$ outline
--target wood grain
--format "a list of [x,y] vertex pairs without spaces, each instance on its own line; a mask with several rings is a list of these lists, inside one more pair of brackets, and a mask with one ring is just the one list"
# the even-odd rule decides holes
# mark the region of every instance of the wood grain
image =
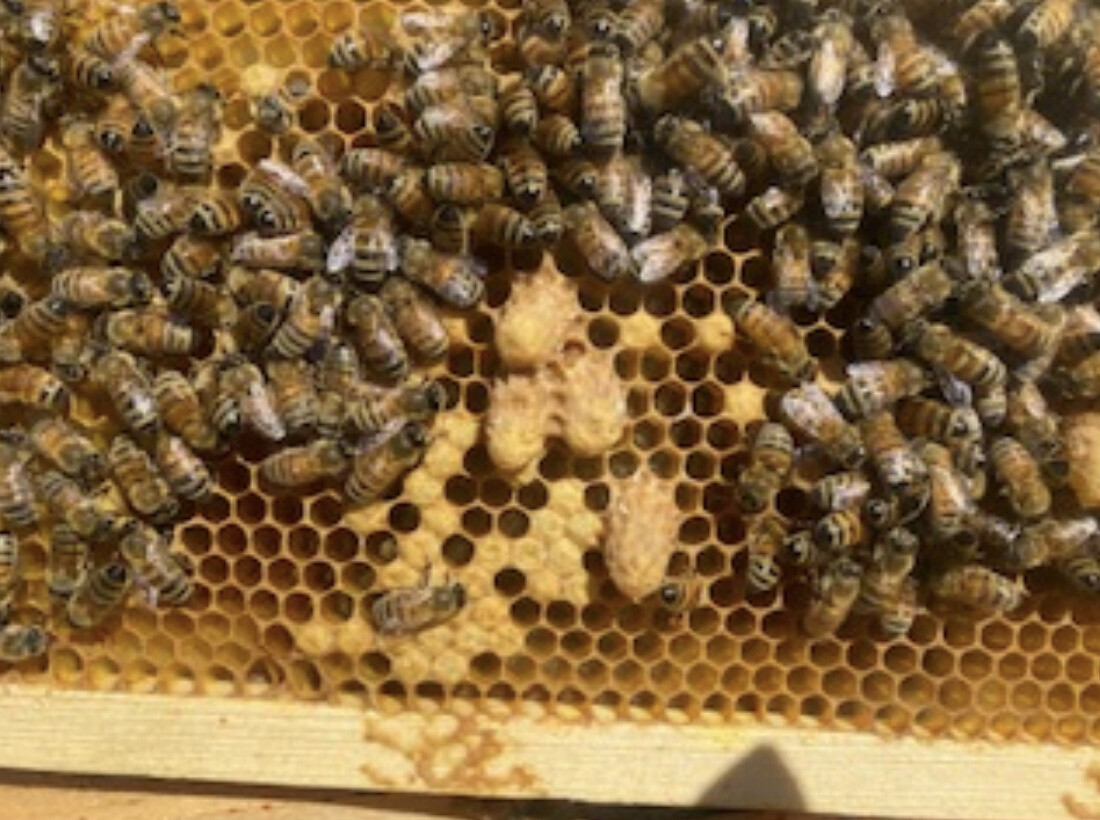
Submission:
[[311,704],[44,691],[14,687],[0,691],[0,766],[21,769],[337,789],[582,800],[596,803],[718,807],[901,817],[1028,820],[1068,818],[1067,798],[1093,804],[1097,794],[1085,771],[1096,752],[1037,745],[1004,745],[878,738],[872,735],[749,725],[705,728],[618,722],[568,721],[503,712],[496,718],[484,712],[378,715],[353,709]]

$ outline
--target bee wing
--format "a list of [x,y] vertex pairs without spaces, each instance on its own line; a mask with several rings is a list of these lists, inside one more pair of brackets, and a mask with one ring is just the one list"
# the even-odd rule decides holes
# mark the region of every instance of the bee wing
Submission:
[[401,14],[399,18],[402,26],[410,36],[419,37],[436,36],[447,33],[454,28],[455,14],[436,10],[434,11],[408,11]]
[[813,56],[810,67],[810,75],[814,90],[821,102],[830,107],[835,105],[842,95],[845,83],[845,62],[838,50],[834,38],[827,36],[821,42],[820,47]]
[[332,243],[327,254],[326,269],[328,273],[335,274],[343,272],[351,266],[355,253],[355,241],[356,231],[354,223],[345,227]]
[[877,95],[884,99],[892,95],[896,86],[896,55],[888,43],[879,43],[874,69],[874,87]]
[[939,367],[934,367],[935,377],[945,398],[952,406],[973,406],[973,392],[971,386]]
[[115,58],[113,65],[116,68],[125,64],[136,58],[137,54],[152,40],[152,35],[148,32],[142,32],[135,35],[127,45]]
[[808,383],[803,385],[798,389],[788,391],[783,397],[780,402],[781,409],[786,417],[792,421],[796,426],[805,429],[815,429],[817,425],[816,420],[824,414],[831,416],[837,412],[828,395],[816,384]]
[[261,170],[269,175],[288,192],[307,200],[310,192],[308,185],[303,178],[290,167],[280,161],[267,158],[259,160],[258,166]]

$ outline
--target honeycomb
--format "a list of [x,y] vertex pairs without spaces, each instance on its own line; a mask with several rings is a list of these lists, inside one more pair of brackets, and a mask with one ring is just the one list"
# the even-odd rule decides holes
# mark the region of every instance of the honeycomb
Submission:
[[[623,718],[683,722],[759,721],[921,736],[1085,743],[1100,741],[1100,599],[1042,593],[1056,584],[1040,572],[1027,576],[1032,595],[1013,613],[978,621],[920,613],[906,638],[884,643],[855,620],[834,636],[809,641],[796,627],[811,590],[797,577],[764,594],[748,595],[745,586],[744,524],[733,495],[752,425],[765,418],[770,377],[738,339],[721,307],[730,296],[759,291],[768,276],[768,263],[742,220],[724,222],[719,245],[688,272],[651,286],[597,281],[568,253],[546,261],[575,285],[590,346],[608,351],[628,392],[629,427],[625,442],[600,457],[579,457],[553,439],[529,476],[517,484],[494,469],[479,431],[493,381],[505,372],[494,346],[494,328],[514,281],[543,264],[519,254],[491,258],[482,305],[445,319],[452,348],[436,371],[455,405],[438,419],[425,461],[406,478],[402,492],[360,512],[347,513],[336,493],[272,495],[260,487],[256,470],[263,453],[245,449],[217,464],[215,497],[176,531],[177,547],[193,559],[198,589],[185,609],[151,609],[134,600],[95,631],[58,636],[46,656],[7,668],[1,679],[64,689],[353,703],[370,709],[417,707],[429,702],[604,708]],[[183,38],[161,44],[161,55],[181,90],[209,78],[228,91],[217,184],[233,188],[252,164],[272,154],[272,139],[252,125],[245,90],[257,73],[308,83],[299,124],[342,150],[364,144],[371,111],[387,97],[387,77],[369,69],[352,74],[327,67],[332,38],[356,25],[390,24],[403,4],[258,0],[183,0]],[[693,573],[702,583],[699,604],[678,618],[650,601],[630,602],[610,583],[599,541],[613,481],[632,475],[642,464],[674,484],[682,521],[672,570]],[[460,617],[410,639],[379,640],[368,625],[371,598],[382,590],[415,583],[426,564],[463,581],[471,601]],[[840,337],[855,316],[843,302],[820,318],[799,320],[809,349],[838,381]],[[46,599],[44,545],[28,540],[22,605],[41,608]],[[811,475],[803,475],[778,496],[778,512],[795,518],[807,512]],[[469,1],[470,8],[488,8],[511,27],[520,10],[519,0]],[[39,171],[58,171],[46,156]]]

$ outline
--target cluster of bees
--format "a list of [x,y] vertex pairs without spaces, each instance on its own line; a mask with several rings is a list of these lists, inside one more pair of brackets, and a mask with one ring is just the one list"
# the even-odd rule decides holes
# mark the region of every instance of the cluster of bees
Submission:
[[[114,8],[99,23],[56,0],[0,2],[0,225],[10,244],[0,288],[0,402],[9,420],[0,442],[0,605],[0,657],[11,660],[43,653],[48,632],[9,612],[21,586],[19,539],[39,527],[49,534],[48,583],[71,627],[98,626],[137,586],[152,603],[185,604],[193,590],[188,561],[170,549],[172,526],[212,491],[210,465],[245,439],[264,444],[260,481],[275,492],[337,485],[353,505],[378,500],[421,458],[446,395],[440,384],[412,372],[444,358],[449,343],[440,311],[472,309],[484,295],[485,251],[574,253],[599,278],[652,283],[676,275],[703,257],[732,216],[755,229],[772,262],[767,286],[725,304],[737,329],[782,389],[773,419],[756,428],[736,496],[748,520],[749,589],[774,588],[785,568],[809,574],[816,594],[802,622],[810,636],[833,632],[853,610],[875,614],[887,635],[903,635],[920,605],[935,600],[985,611],[1013,609],[1024,595],[1015,574],[1049,564],[1086,589],[1100,590],[1097,521],[1074,507],[1058,415],[1100,395],[1100,319],[1091,297],[1099,264],[1100,155],[1093,126],[1100,103],[1100,29],[1091,6],[1078,0],[992,0],[900,3],[895,0],[596,0],[526,0],[510,40],[498,16],[465,8],[402,12],[397,29],[366,27],[338,36],[329,55],[334,70],[388,72],[392,91],[373,107],[366,141],[340,155],[298,126],[295,94],[279,86],[249,99],[255,127],[271,134],[276,149],[234,184],[215,183],[224,98],[211,83],[176,90],[158,64],[158,42],[178,34],[180,11],[171,0]],[[461,584],[433,586],[427,573],[422,584],[382,594],[372,609],[380,634],[409,633],[453,616],[466,600]],[[818,314],[849,307],[859,314],[846,336],[847,379],[835,394],[825,391],[799,325]],[[793,520],[772,510],[792,473],[816,472],[813,521]],[[38,184],[34,160],[48,143],[64,156],[64,179]]]

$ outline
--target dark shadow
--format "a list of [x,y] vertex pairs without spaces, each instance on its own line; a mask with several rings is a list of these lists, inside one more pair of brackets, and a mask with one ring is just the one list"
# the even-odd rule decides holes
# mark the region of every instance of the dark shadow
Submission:
[[786,811],[800,811],[806,808],[804,800],[795,778],[779,754],[771,746],[763,745],[757,747],[735,762],[719,779],[714,782],[698,800],[698,805],[743,809],[780,809]]

